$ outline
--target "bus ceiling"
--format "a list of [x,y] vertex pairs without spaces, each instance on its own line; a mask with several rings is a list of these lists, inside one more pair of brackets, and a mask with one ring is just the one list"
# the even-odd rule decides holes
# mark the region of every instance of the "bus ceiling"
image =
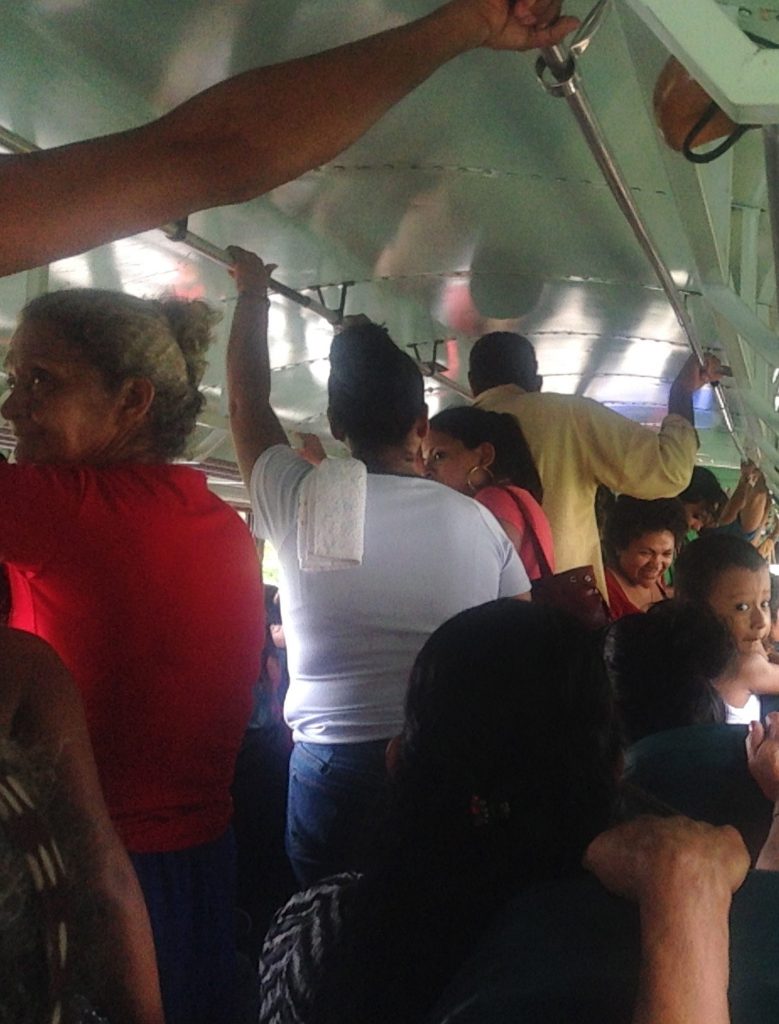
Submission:
[[[325,394],[330,336],[343,314],[361,312],[386,325],[426,372],[430,410],[465,400],[468,347],[478,335],[492,329],[516,329],[534,341],[547,389],[587,395],[647,424],[660,422],[669,382],[688,351],[716,350],[734,373],[717,391],[702,395],[697,413],[703,463],[733,468],[744,454],[759,460],[772,486],[779,484],[779,416],[777,412],[777,270],[779,259],[779,0],[757,4],[691,0],[570,0],[565,9],[583,20],[577,37],[540,56],[481,52],[465,55],[442,69],[336,160],[248,204],[200,212],[181,222],[0,281],[0,333],[7,338],[23,301],[42,290],[71,286],[117,287],[146,296],[166,289],[206,299],[230,316],[234,295],[223,265],[229,244],[243,245],[279,265],[270,321],[275,403],[288,426],[326,436]],[[155,7],[152,33],[149,5],[141,0],[22,0],[5,14],[0,50],[0,147],[12,152],[52,146],[141,124],[214,82],[255,65],[285,60],[385,28],[428,10],[427,2],[334,0],[320,6],[288,0],[198,0]],[[739,139],[711,163],[693,163],[666,143],[667,113],[654,109],[672,57],[700,85]],[[225,485],[234,486],[223,380],[224,328],[204,384],[208,401],[193,456],[223,470]],[[722,140],[694,148],[704,159]]]

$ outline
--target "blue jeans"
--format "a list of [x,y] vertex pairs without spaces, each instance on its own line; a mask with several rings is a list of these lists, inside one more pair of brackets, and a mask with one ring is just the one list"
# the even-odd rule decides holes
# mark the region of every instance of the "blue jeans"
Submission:
[[359,868],[361,849],[375,821],[383,811],[386,786],[385,752],[388,739],[363,743],[330,745],[295,742],[290,761],[286,832],[286,850],[299,884],[306,887],[326,876],[347,870]]

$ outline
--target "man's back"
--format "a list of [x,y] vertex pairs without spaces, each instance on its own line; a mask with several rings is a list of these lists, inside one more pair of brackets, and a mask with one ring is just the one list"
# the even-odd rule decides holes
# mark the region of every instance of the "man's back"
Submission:
[[505,384],[482,391],[474,402],[480,408],[514,415],[523,430],[544,487],[543,507],[552,527],[558,571],[593,563],[601,592],[606,593],[600,545],[594,507],[595,493],[599,483],[615,491],[646,499],[675,496],[689,483],[697,448],[697,437],[691,424],[680,415],[667,416],[659,434],[589,399],[543,392],[526,392],[514,384]]

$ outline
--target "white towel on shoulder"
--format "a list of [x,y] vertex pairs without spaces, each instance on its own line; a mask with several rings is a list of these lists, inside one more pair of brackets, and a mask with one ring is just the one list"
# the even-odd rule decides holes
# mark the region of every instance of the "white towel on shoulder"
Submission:
[[306,476],[301,487],[298,509],[298,558],[301,571],[319,571],[348,568],[361,565],[363,556],[367,485],[367,470],[365,464],[353,458],[328,458]]

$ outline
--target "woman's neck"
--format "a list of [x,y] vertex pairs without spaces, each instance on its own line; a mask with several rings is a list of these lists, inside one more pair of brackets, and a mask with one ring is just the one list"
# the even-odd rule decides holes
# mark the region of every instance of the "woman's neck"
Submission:
[[364,462],[369,473],[409,476],[422,476],[419,452],[405,445],[377,448],[355,445],[352,449],[352,456]]
[[663,599],[663,594],[658,583],[654,582],[647,586],[629,580],[618,568],[612,567],[612,571],[617,577],[619,582],[626,594],[632,601],[634,605],[643,611],[652,605]]

